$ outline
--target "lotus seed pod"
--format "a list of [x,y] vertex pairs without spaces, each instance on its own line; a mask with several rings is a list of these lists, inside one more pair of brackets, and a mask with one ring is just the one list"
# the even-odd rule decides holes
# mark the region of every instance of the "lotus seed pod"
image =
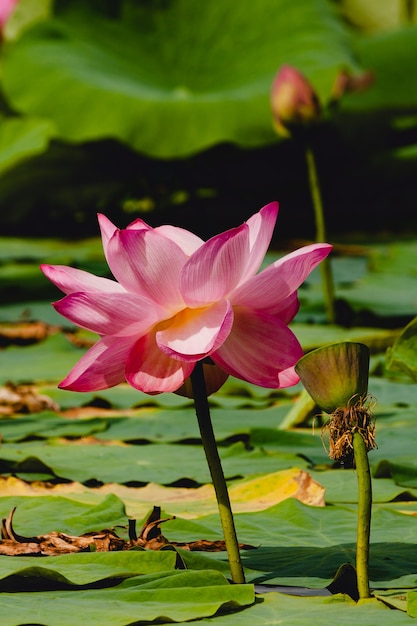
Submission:
[[308,353],[297,362],[295,369],[305,388],[319,407],[327,413],[331,413],[338,408],[347,407],[356,400],[367,395],[369,367],[369,349],[365,344],[353,342],[341,342],[324,346]]

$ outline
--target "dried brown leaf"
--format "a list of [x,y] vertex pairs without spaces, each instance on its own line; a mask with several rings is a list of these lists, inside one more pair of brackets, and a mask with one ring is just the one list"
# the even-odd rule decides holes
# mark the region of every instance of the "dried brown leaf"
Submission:
[[45,410],[58,411],[59,407],[52,399],[45,395],[39,393],[34,385],[17,385],[10,382],[0,388],[0,414],[5,416],[10,415],[20,414],[37,413]]
[[[93,550],[99,552],[126,550],[139,547],[149,550],[159,550],[168,545],[180,547],[192,551],[222,551],[226,550],[224,541],[216,541],[200,540],[188,542],[172,542],[162,535],[160,526],[163,522],[174,519],[174,517],[160,518],[161,507],[154,507],[144,524],[139,534],[136,533],[136,520],[129,520],[129,540],[127,541],[119,537],[113,529],[107,529],[78,536],[74,536],[59,532],[53,532],[35,537],[24,537],[15,532],[13,526],[13,518],[16,508],[12,509],[7,518],[3,518],[1,528],[0,555],[11,556],[47,556],[81,552]],[[241,549],[249,549],[254,547],[246,544],[240,544]]]
[[26,345],[42,341],[52,334],[56,333],[59,329],[59,327],[50,325],[42,321],[20,321],[18,322],[4,322],[0,323],[0,346],[3,347],[13,344],[18,345]]

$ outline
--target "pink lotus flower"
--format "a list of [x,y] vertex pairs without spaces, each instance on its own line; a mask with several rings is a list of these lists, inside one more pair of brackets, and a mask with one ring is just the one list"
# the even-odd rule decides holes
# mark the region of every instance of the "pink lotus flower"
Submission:
[[299,382],[293,366],[302,355],[301,346],[288,325],[298,310],[297,288],[318,263],[330,253],[331,246],[325,243],[308,245],[280,259],[257,274],[269,245],[278,213],[278,203],[270,203],[240,226],[220,234],[205,242],[187,230],[171,226],[152,228],[139,218],[121,231],[103,215],[99,215],[104,251],[109,267],[118,282],[69,267],[41,265],[43,273],[67,295],[53,305],[56,310],[74,323],[100,335],[100,339],[80,360],[59,386],[64,389],[86,391],[105,389],[126,381],[135,388],[147,393],[174,392],[183,388],[197,361],[209,358],[216,365],[206,365],[209,394],[221,386],[229,374],[263,387],[275,388],[290,386]]

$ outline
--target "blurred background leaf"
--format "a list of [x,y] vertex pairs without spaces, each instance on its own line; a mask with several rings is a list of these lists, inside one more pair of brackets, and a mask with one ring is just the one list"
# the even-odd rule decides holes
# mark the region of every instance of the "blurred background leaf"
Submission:
[[5,51],[3,75],[5,91],[10,104],[16,111],[53,120],[62,139],[79,142],[113,137],[150,156],[166,158],[189,155],[220,142],[231,141],[248,147],[274,142],[269,109],[268,94],[274,74],[282,63],[292,63],[310,76],[323,99],[328,99],[338,71],[341,67],[356,68],[347,31],[328,2],[324,0],[263,0],[253,3],[218,0],[198,4],[190,0],[176,0],[172,2],[121,2],[111,16],[98,12],[94,3],[57,3],[58,15],[38,23]]
[[[0,226],[5,234],[60,235],[65,220],[65,233],[76,238],[97,233],[95,213],[102,210],[121,225],[141,214],[153,224],[174,221],[207,237],[242,220],[274,197],[282,201],[279,238],[315,236],[303,154],[296,142],[279,140],[273,133],[269,103],[270,84],[281,63],[291,63],[307,75],[325,106],[329,104],[336,78],[342,69],[356,75],[367,69],[375,75],[373,85],[362,93],[345,94],[337,107],[331,106],[316,129],[314,141],[330,234],[368,229],[380,233],[388,227],[403,231],[416,224],[414,175],[417,152],[417,88],[413,79],[417,45],[416,11],[404,13],[407,2],[390,0],[383,4],[370,0],[360,3],[350,0],[263,0],[256,3],[213,0],[199,5],[189,0],[99,1],[21,0],[6,27],[1,61],[3,127],[0,131],[0,166],[4,173],[0,190]],[[391,217],[392,205],[397,209],[394,223]]]

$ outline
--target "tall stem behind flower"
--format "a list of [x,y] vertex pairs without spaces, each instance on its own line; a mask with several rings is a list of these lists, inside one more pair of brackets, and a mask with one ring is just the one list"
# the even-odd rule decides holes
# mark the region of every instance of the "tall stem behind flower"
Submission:
[[[314,153],[311,145],[306,143],[305,152],[310,190],[314,211],[316,230],[316,242],[326,241],[326,232],[324,211]],[[336,320],[334,296],[334,284],[330,259],[326,257],[320,265],[320,269],[322,281],[323,293],[327,318],[329,323],[334,324]]]
[[203,445],[213,484],[215,490],[224,537],[228,556],[232,579],[234,583],[245,583],[244,571],[242,566],[230,500],[213,430],[207,396],[202,362],[198,361],[191,375],[191,379],[196,413]]

